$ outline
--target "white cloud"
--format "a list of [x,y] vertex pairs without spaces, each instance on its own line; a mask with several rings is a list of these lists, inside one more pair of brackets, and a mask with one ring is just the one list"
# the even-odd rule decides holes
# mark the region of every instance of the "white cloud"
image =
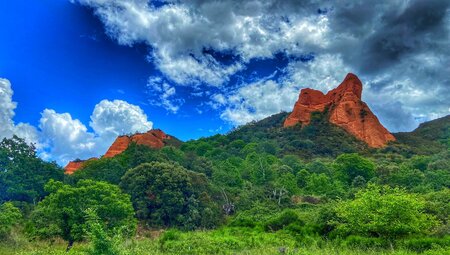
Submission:
[[140,132],[145,132],[152,129],[153,123],[148,120],[147,116],[139,106],[133,105],[121,100],[107,101],[109,100],[103,100],[96,105],[92,114],[90,125],[93,129],[95,133],[101,136],[108,135],[115,137],[122,134]]
[[145,132],[152,129],[153,123],[148,120],[147,116],[139,106],[133,105],[121,100],[117,100],[111,101],[107,100],[103,100],[96,105],[90,118],[90,122],[93,132],[88,131],[87,127],[78,119],[73,119],[69,113],[58,113],[53,110],[46,109],[43,111],[39,126],[42,131],[42,137],[45,141],[47,145],[47,151],[48,157],[55,159],[63,165],[74,158],[89,158],[94,156],[97,157],[105,153],[108,148],[118,135],[139,132]]
[[46,109],[41,113],[41,117],[39,123],[39,131],[32,125],[25,123],[20,123],[16,125],[13,120],[17,103],[12,101],[13,91],[8,80],[0,78],[0,122],[0,139],[4,137],[9,138],[14,134],[25,139],[28,142],[35,143],[40,157],[47,160],[56,160],[59,164],[64,165],[70,160],[77,158],[85,159],[90,157],[102,155],[107,149],[118,135],[139,132],[144,132],[152,129],[153,123],[149,121],[147,116],[139,106],[133,105],[121,100],[107,101],[109,100],[103,100],[96,105],[91,116],[90,126],[92,127],[92,133],[79,119],[73,119],[70,113],[58,113],[52,109]]
[[[243,69],[248,61],[257,58],[271,58],[277,52],[284,51],[295,54],[313,50],[327,46],[329,42],[325,37],[329,31],[326,16],[311,15],[307,16],[299,15],[306,11],[287,3],[281,3],[277,1],[251,1],[243,2],[230,0],[226,1],[190,1],[180,2],[176,1],[158,8],[152,7],[147,1],[127,0],[71,0],[81,4],[91,7],[103,22],[109,35],[121,44],[130,45],[143,42],[152,47],[152,52],[148,55],[152,62],[170,79],[180,85],[206,83],[207,85],[218,86],[228,81],[230,76]],[[223,64],[210,54],[205,51],[210,49],[216,52],[228,52],[239,57],[229,65]]]
[[94,134],[88,131],[86,126],[77,119],[73,119],[69,113],[57,113],[53,110],[49,109],[45,109],[42,113],[39,126],[42,133],[42,138],[47,146],[45,151],[49,154],[51,158],[60,162],[65,163],[71,159],[80,158],[86,158],[99,155],[98,146],[98,142]]
[[151,77],[148,79],[147,86],[148,90],[147,93],[150,97],[149,101],[152,105],[161,106],[172,113],[176,114],[180,107],[184,102],[184,100],[179,98],[173,98],[176,94],[176,90],[174,86],[171,86],[160,77]]
[[[242,123],[247,120],[256,119],[275,110],[288,110],[293,106],[275,99],[267,105],[254,102],[249,98],[258,95],[269,98],[276,97],[264,90],[274,89],[279,98],[285,97],[282,93],[308,86],[325,92],[338,84],[349,71],[356,73],[366,86],[364,96],[369,104],[380,104],[380,100],[393,104],[399,102],[407,117],[430,119],[448,114],[450,58],[448,47],[450,22],[448,1],[380,1],[369,4],[363,0],[340,1],[338,5],[333,2],[320,0],[302,1],[255,0],[245,1],[226,0],[222,1],[166,1],[162,7],[155,7],[145,0],[71,0],[93,9],[103,22],[109,35],[121,44],[128,45],[144,43],[152,47],[148,57],[168,79],[177,84],[167,86],[168,93],[160,98],[159,104],[172,112],[178,111],[179,105],[174,103],[172,91],[176,90],[176,85],[198,85],[202,83],[218,87],[221,91],[212,93],[231,98],[225,103],[212,98],[212,102],[204,104],[217,109],[224,109],[222,116],[233,123]],[[289,56],[297,56],[312,52],[317,58],[309,64],[290,59],[283,77],[273,82],[262,80],[240,84],[257,90],[252,93],[247,89],[239,88],[226,89],[231,76],[246,68],[249,61],[271,58],[279,52]],[[412,127],[386,115],[386,122],[398,121],[387,125],[401,128]],[[232,58],[226,63],[221,60],[220,53]],[[380,111],[380,119],[385,118]]]
[[254,120],[259,120],[273,114],[283,111],[291,111],[293,106],[298,98],[299,93],[302,88],[308,87],[317,89],[326,92],[340,83],[349,68],[345,66],[339,56],[326,54],[325,55],[317,56],[314,61],[306,62],[299,61],[290,63],[283,72],[287,73],[280,79],[275,81],[270,78],[246,85],[226,96],[220,95],[215,95],[212,99],[215,105],[225,105],[221,117],[226,120],[236,125],[241,125]]
[[38,133],[36,129],[30,125],[25,123],[20,123],[16,125],[13,120],[15,114],[14,110],[17,108],[17,103],[12,100],[13,94],[14,94],[9,80],[0,77],[0,139],[5,137],[10,138],[14,133],[20,137],[25,139],[29,143],[34,143],[38,149],[41,145],[38,140]]

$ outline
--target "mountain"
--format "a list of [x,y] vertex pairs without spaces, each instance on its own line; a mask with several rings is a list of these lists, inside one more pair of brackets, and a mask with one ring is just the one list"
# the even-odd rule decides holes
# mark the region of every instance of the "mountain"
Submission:
[[[167,145],[177,146],[182,142],[174,137],[170,135],[165,134],[162,130],[154,129],[144,133],[136,133],[132,135],[123,135],[116,138],[103,157],[106,158],[111,158],[121,153],[126,150],[131,143],[135,143],[140,145],[144,145],[155,149],[159,149]],[[71,174],[76,171],[83,167],[86,162],[90,161],[97,160],[97,158],[92,158],[87,160],[81,160],[79,159],[69,162],[64,169],[66,174]]]
[[[422,124],[412,132],[397,133],[393,135],[382,125],[366,104],[361,100],[362,84],[356,75],[349,73],[338,87],[325,94],[319,91],[311,89],[302,89],[298,99],[291,113],[282,112],[268,117],[262,120],[251,122],[232,130],[227,134],[192,140],[184,143],[184,149],[195,147],[200,156],[223,158],[240,155],[245,146],[249,150],[255,146],[257,151],[280,156],[285,155],[297,155],[304,159],[308,159],[316,157],[335,157],[343,153],[359,153],[367,155],[380,148],[385,152],[398,152],[406,155],[429,154],[441,151],[445,147],[445,143],[449,144],[450,124],[450,116]],[[180,147],[181,141],[176,138],[166,134],[160,130],[151,130],[145,133],[137,133],[133,135],[118,136],[102,158],[112,158],[126,150],[132,142],[141,145],[157,149],[167,146]],[[81,168],[88,161],[98,160],[95,157],[86,161],[78,160],[70,162],[65,168],[67,174],[71,174]]]
[[164,133],[162,130],[157,129],[151,130],[145,133],[137,133],[133,135],[125,135],[117,137],[116,139],[107,151],[103,157],[110,158],[115,156],[121,153],[127,149],[131,142],[135,142],[136,144],[145,145],[151,148],[159,149],[165,146],[167,140],[173,139],[173,137]]
[[289,127],[298,124],[305,126],[310,124],[312,112],[327,112],[328,120],[332,123],[344,129],[358,139],[367,143],[369,147],[376,148],[384,147],[389,142],[395,140],[395,137],[381,124],[378,119],[372,112],[366,103],[361,100],[362,90],[362,83],[356,75],[349,73],[338,87],[324,94],[320,91],[308,88],[301,90],[298,101],[296,103],[292,112],[284,122],[284,127]]
[[[429,155],[437,153],[442,150],[446,148],[450,148],[450,115],[430,121],[420,124],[418,128],[411,132],[401,132],[393,134],[397,140],[397,144],[406,145],[408,150],[410,154],[425,154]],[[394,142],[392,147],[397,145]]]
[[80,169],[82,167],[89,161],[92,161],[97,160],[99,159],[94,157],[87,160],[75,159],[77,160],[71,161],[64,167],[65,173],[66,174],[72,174],[76,171]]

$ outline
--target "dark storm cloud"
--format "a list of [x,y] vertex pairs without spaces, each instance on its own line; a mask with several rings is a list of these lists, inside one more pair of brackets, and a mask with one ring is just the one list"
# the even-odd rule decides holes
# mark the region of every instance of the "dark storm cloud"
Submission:
[[373,35],[369,36],[363,46],[362,70],[369,72],[374,72],[381,71],[399,62],[404,55],[430,50],[435,50],[432,48],[437,48],[448,47],[448,41],[442,39],[448,37],[448,32],[446,26],[445,19],[450,2],[437,0],[433,1],[422,1],[413,1],[403,12],[396,15],[391,11],[381,17],[382,24]]
[[[395,131],[409,128],[413,125],[411,119],[432,119],[449,113],[450,94],[449,90],[450,56],[449,37],[450,21],[449,12],[450,0],[337,0],[252,0],[244,1],[232,0],[214,1],[210,0],[172,1],[153,9],[146,0],[71,0],[92,8],[103,22],[111,37],[122,44],[132,45],[143,41],[152,48],[149,58],[171,84],[174,92],[176,87],[204,84],[203,89],[214,94],[213,98],[228,99],[219,101],[224,119],[241,125],[243,120],[253,120],[281,110],[290,110],[300,88],[307,85],[322,90],[330,89],[349,71],[359,74],[365,85],[364,96],[369,105],[376,105],[381,120]],[[275,64],[274,71],[283,68],[282,77],[266,79],[260,74],[259,81],[253,79],[237,84],[230,84],[231,78],[251,66],[252,61],[274,59],[281,53],[289,57],[289,63],[280,67]],[[310,53],[315,57],[312,61],[302,62],[300,57]],[[223,52],[232,59],[227,64],[218,56]],[[287,93],[293,93],[292,97],[282,98]],[[215,105],[210,102],[199,102],[205,105]],[[402,110],[395,118],[395,109]],[[256,95],[260,96],[258,100],[251,99]],[[220,92],[213,91],[212,85]]]
[[372,104],[372,110],[376,116],[383,116],[383,119],[380,120],[383,125],[389,130],[393,132],[401,130],[411,130],[417,127],[417,122],[414,118],[412,114],[408,112],[403,109],[403,105],[400,102],[397,101],[393,102],[389,102],[382,104]]

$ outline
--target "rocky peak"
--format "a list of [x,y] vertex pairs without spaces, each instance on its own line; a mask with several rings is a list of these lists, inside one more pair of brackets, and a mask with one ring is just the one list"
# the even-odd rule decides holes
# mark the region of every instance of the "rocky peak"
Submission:
[[167,135],[162,130],[156,129],[155,130],[151,130],[145,133],[137,133],[133,135],[127,135],[119,136],[110,147],[106,153],[105,153],[104,157],[108,158],[113,157],[121,153],[127,149],[130,143],[135,142],[136,144],[145,145],[152,148],[157,148],[157,149],[161,148],[165,145],[164,141],[171,138],[171,136]]
[[364,141],[371,147],[382,147],[390,141],[395,140],[394,136],[385,128],[382,125],[366,104],[361,100],[362,90],[362,83],[356,75],[349,73],[344,80],[339,86],[325,94],[317,90],[307,88],[301,90],[299,98],[295,105],[293,110],[284,123],[284,127],[293,126],[299,123],[303,126],[310,124],[311,112],[322,112],[328,109],[329,121],[343,128],[360,140]]
[[[145,133],[138,133],[131,135],[124,135],[117,137],[113,144],[109,148],[103,157],[106,158],[111,158],[125,151],[132,142],[135,142],[136,144],[145,145],[149,147],[157,149],[162,148],[165,144],[166,140],[172,139],[172,136],[166,134],[161,130],[155,129],[149,131]],[[71,174],[83,167],[87,161],[96,159],[97,158],[92,158],[88,160],[77,160],[69,162],[64,169],[66,174]]]
[[73,173],[81,168],[89,161],[97,160],[98,159],[94,157],[87,160],[82,160],[78,159],[73,161],[71,161],[64,167],[65,171],[65,174],[73,174]]

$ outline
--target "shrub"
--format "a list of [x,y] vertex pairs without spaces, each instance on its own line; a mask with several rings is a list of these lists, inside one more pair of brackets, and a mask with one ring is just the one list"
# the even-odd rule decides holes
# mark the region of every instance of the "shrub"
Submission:
[[120,243],[122,239],[122,236],[120,232],[111,235],[105,230],[105,226],[101,224],[100,220],[94,210],[88,209],[86,212],[86,223],[85,230],[89,238],[90,243],[91,247],[88,251],[88,254],[95,255],[116,255],[120,254]]
[[341,202],[336,209],[338,220],[337,230],[342,234],[350,234],[359,235],[367,237],[380,237],[390,241],[413,234],[425,234],[437,223],[434,217],[423,212],[425,208],[425,201],[419,196],[412,194],[408,194],[405,190],[397,188],[391,188],[387,186],[382,187],[374,185],[369,185],[368,188],[357,193],[354,200]]
[[450,236],[447,236],[443,238],[429,237],[424,237],[410,238],[405,240],[401,242],[401,245],[405,248],[419,252],[421,252],[439,247],[444,248],[450,248]]
[[347,237],[342,241],[342,245],[345,247],[354,248],[361,248],[365,249],[372,248],[382,248],[387,246],[387,244],[385,240],[381,238],[369,237],[358,236],[354,235],[351,235]]
[[293,210],[287,209],[289,210],[285,210],[275,218],[272,219],[267,222],[264,226],[265,231],[277,231],[282,229],[290,225],[295,224],[298,226],[303,226],[304,222],[300,219],[299,215]]
[[100,220],[104,223],[107,230],[112,231],[118,228],[122,228],[127,231],[128,235],[134,234],[136,226],[136,222],[133,209],[129,195],[123,193],[118,186],[102,182],[97,182],[90,180],[84,180],[79,182],[75,186],[65,185],[60,182],[50,181],[46,186],[46,190],[51,194],[38,204],[31,216],[31,221],[33,226],[31,229],[36,236],[43,238],[61,237],[68,242],[68,249],[70,249],[75,241],[80,241],[85,239],[86,235],[86,219],[85,211],[89,208],[96,212]]
[[19,209],[14,206],[11,202],[6,202],[0,206],[0,240],[7,238],[10,233],[13,226],[18,223],[18,222],[22,216]]

